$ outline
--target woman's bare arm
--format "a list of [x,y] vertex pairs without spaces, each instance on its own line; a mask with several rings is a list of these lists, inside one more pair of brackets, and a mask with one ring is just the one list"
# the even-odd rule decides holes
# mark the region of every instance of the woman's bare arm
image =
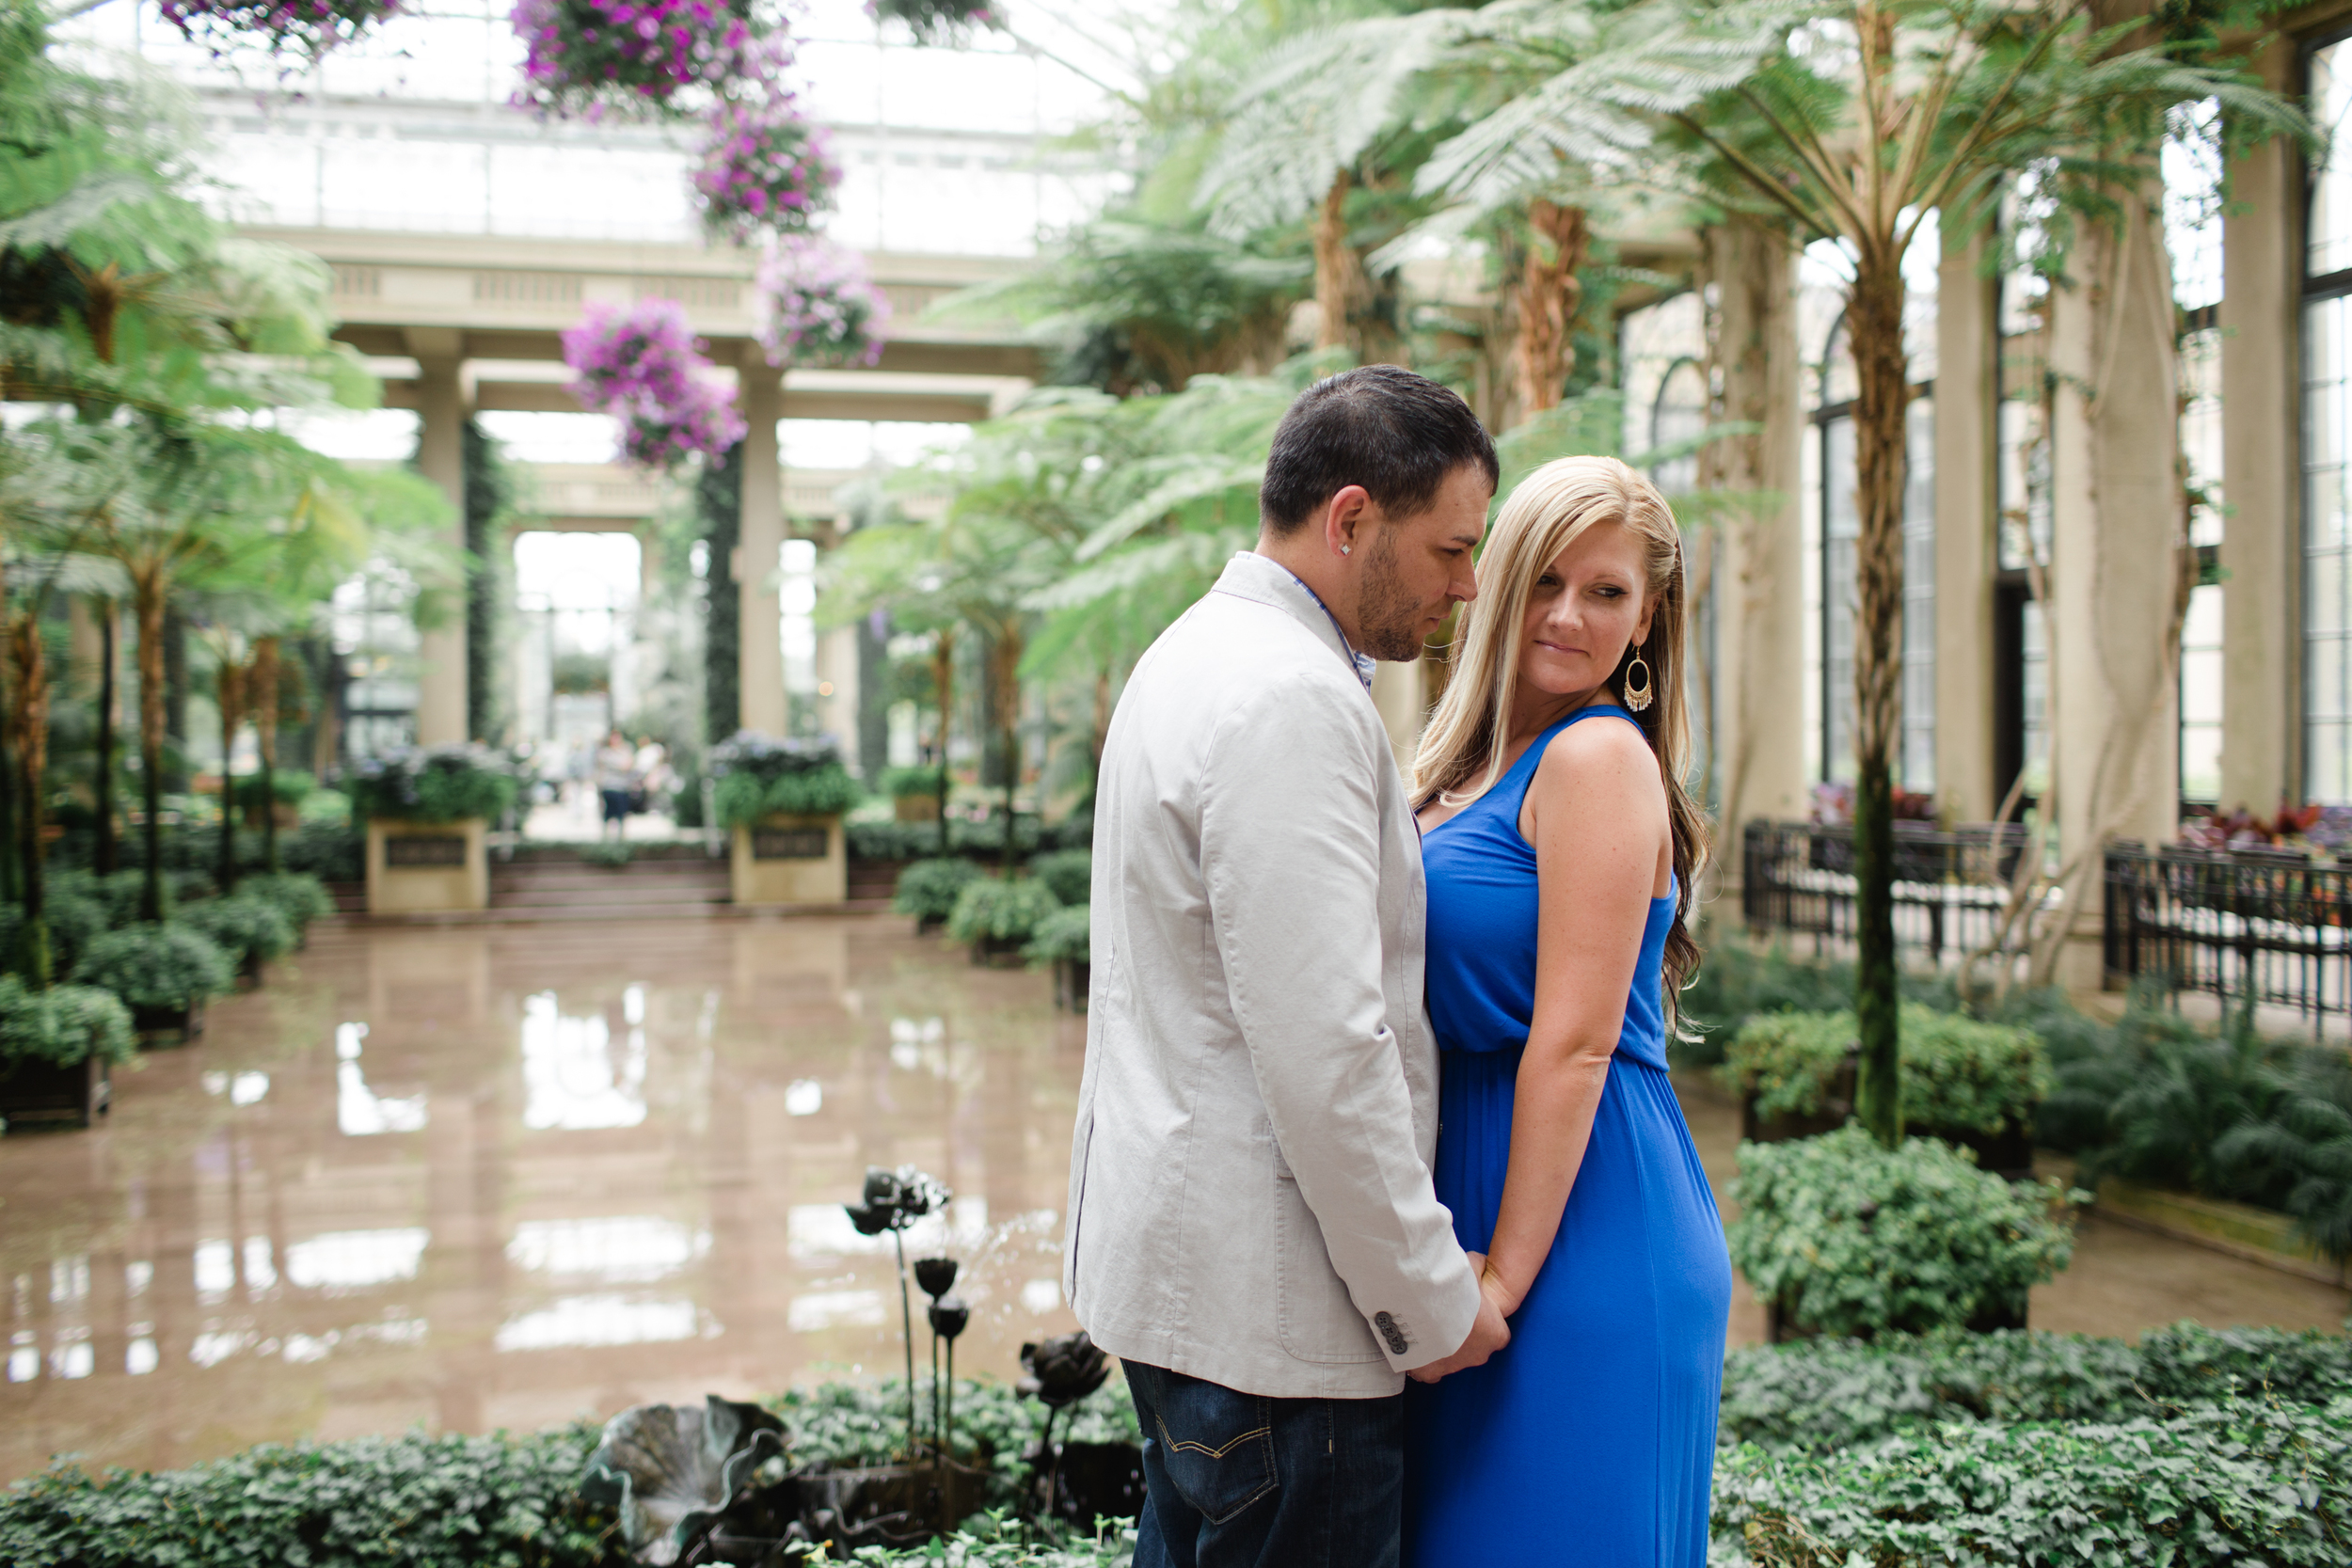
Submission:
[[1535,774],[1521,820],[1537,853],[1540,897],[1536,982],[1531,1031],[1518,1072],[1507,1178],[1484,1277],[1505,1312],[1517,1310],[1549,1254],[1581,1163],[1623,1022],[1654,889],[1668,860],[1666,802],[1655,755],[1631,727],[1602,720],[1573,725],[1553,740]]

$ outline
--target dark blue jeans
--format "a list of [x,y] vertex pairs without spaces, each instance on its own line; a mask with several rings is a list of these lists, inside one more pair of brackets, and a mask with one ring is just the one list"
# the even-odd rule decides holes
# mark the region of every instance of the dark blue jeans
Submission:
[[1359,1400],[1279,1399],[1247,1394],[1173,1371],[1129,1361],[1123,1365],[1143,1433],[1146,1493],[1133,1568],[1395,1568],[1399,1561],[1404,1454],[1404,1397]]

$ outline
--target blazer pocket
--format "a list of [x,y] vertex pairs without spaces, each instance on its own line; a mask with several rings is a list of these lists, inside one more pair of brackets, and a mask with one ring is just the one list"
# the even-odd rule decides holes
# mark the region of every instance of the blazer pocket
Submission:
[[1384,1358],[1366,1323],[1331,1263],[1320,1224],[1300,1193],[1295,1176],[1279,1166],[1273,1180],[1278,1235],[1278,1342],[1292,1358],[1311,1363],[1339,1365],[1378,1362]]
[[1153,1400],[1153,1435],[1162,1447],[1161,1461],[1170,1484],[1184,1502],[1214,1525],[1225,1523],[1274,1491],[1279,1485],[1272,1435],[1272,1401],[1190,1377],[1157,1379],[1158,1391]]

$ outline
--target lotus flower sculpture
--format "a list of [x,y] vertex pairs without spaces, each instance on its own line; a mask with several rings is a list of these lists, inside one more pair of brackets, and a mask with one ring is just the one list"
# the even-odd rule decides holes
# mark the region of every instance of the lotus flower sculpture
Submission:
[[584,1498],[614,1508],[625,1540],[639,1561],[656,1565],[674,1564],[717,1525],[769,1459],[783,1453],[783,1422],[761,1407],[711,1396],[701,1409],[651,1403],[626,1410],[607,1423],[580,1489]]
[[1049,1517],[1054,1512],[1059,1467],[1059,1451],[1052,1442],[1053,1422],[1061,1410],[1095,1392],[1108,1377],[1109,1358],[1083,1330],[1069,1335],[1021,1345],[1020,1357],[1025,1375],[1015,1384],[1016,1393],[1038,1398],[1047,1407],[1048,1417],[1041,1438],[1040,1456],[1049,1461],[1044,1511]]
[[857,1232],[867,1237],[890,1233],[895,1248],[901,1299],[907,1392],[908,1456],[912,1459],[917,1448],[915,1388],[912,1350],[912,1319],[903,1231],[918,1218],[943,1209],[954,1197],[950,1189],[911,1164],[893,1169],[868,1167],[860,1202],[843,1206]]

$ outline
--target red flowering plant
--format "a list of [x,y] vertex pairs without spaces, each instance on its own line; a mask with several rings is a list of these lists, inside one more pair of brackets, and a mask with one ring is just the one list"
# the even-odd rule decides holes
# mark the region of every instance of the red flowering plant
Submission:
[[759,318],[756,333],[771,364],[820,366],[874,365],[881,356],[889,319],[889,306],[855,254],[811,234],[787,234],[771,245],[764,255],[756,274]]
[[512,102],[545,114],[596,118],[612,108],[666,110],[682,88],[704,87],[721,95],[734,82],[764,80],[784,65],[782,40],[769,38],[755,21],[749,0],[516,0],[509,20],[525,43],[524,82]]
[[646,297],[628,307],[592,303],[581,325],[563,333],[564,358],[576,372],[575,392],[585,408],[612,416],[620,422],[622,460],[649,468],[670,469],[694,452],[719,456],[741,439],[747,428],[730,395],[697,375],[710,366],[688,325],[683,306],[674,300]]
[[160,0],[161,15],[192,40],[205,45],[217,59],[240,45],[253,44],[277,56],[294,50],[311,61],[339,44],[344,43],[400,10],[401,0]]
[[842,172],[833,154],[830,131],[805,118],[790,93],[775,90],[748,100],[723,99],[712,109],[692,182],[707,230],[715,237],[747,245],[763,231],[787,232],[804,230],[816,215],[830,207]]

